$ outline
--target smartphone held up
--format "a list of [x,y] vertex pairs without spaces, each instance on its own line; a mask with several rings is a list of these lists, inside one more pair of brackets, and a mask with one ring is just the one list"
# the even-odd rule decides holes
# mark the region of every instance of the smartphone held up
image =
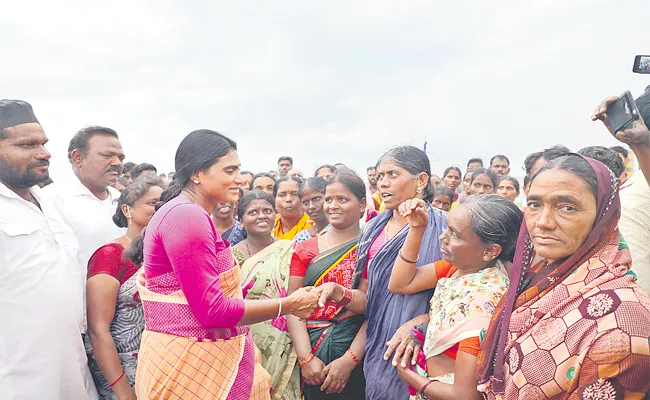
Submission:
[[606,112],[614,134],[631,126],[633,122],[639,119],[639,112],[634,99],[630,91],[627,90],[614,102],[608,105]]
[[633,67],[633,71],[634,73],[645,74],[650,74],[650,55],[636,55]]

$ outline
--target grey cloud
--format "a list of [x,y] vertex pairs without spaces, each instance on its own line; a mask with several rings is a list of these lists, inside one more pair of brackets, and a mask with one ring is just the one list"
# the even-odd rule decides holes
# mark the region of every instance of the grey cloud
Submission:
[[279,154],[294,155],[297,166],[308,173],[323,163],[343,162],[362,173],[388,148],[402,143],[421,147],[426,137],[435,173],[452,164],[463,166],[469,157],[506,153],[516,169],[527,153],[560,142],[577,149],[589,144],[611,145],[616,142],[588,117],[601,99],[629,88],[637,95],[649,83],[647,77],[633,75],[630,71],[634,54],[648,52],[646,19],[650,6],[646,0],[637,0],[613,7],[611,2],[586,0],[529,2],[506,0],[487,2],[477,0],[453,2],[263,2],[229,3],[205,1],[113,3],[109,5],[67,1],[39,5],[39,13],[27,22],[23,16],[35,6],[20,2],[5,7],[0,17],[0,35],[6,43],[0,64],[0,85],[4,97],[19,97],[31,102],[50,136],[55,173],[68,168],[64,150],[75,129],[87,124],[106,124],[120,132],[128,160],[151,162],[162,170],[172,170],[175,148],[185,134],[196,128],[212,128],[237,139],[244,168],[257,171],[273,169]]

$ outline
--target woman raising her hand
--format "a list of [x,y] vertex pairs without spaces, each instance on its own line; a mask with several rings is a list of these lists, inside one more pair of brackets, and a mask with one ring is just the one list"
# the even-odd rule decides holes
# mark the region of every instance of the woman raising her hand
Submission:
[[426,203],[420,199],[408,200],[398,208],[411,227],[393,269],[388,287],[391,292],[398,294],[411,294],[436,287],[431,299],[428,327],[416,327],[412,333],[412,339],[405,341],[406,353],[397,367],[401,378],[410,386],[409,390],[413,398],[477,399],[482,398],[476,388],[476,366],[480,340],[488,326],[492,313],[500,299],[507,289],[509,281],[504,264],[512,261],[523,215],[513,203],[502,197],[493,195],[463,197],[458,206],[450,212],[447,219],[448,227],[441,236],[443,260],[416,269],[415,262],[429,218]]

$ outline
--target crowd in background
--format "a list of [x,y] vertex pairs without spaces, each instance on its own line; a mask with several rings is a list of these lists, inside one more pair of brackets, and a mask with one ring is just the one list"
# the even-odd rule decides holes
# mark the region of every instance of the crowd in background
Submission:
[[[604,147],[588,143],[576,152],[560,145],[530,154],[525,160],[521,183],[507,155],[473,159],[435,174],[424,151],[409,145],[389,149],[361,176],[343,164],[322,165],[310,177],[294,167],[293,157],[279,157],[276,170],[256,173],[242,170],[235,140],[207,129],[190,132],[177,147],[174,172],[160,173],[153,164],[128,162],[117,131],[94,125],[79,130],[70,141],[67,155],[75,179],[51,182],[47,136],[29,104],[19,100],[0,100],[0,283],[0,361],[0,394],[7,399],[326,399],[526,398],[643,399],[650,390],[650,179],[645,176],[650,167],[650,88],[636,100],[642,117],[620,132],[611,132],[605,99],[591,117],[627,146]],[[627,170],[633,156],[640,171]]]

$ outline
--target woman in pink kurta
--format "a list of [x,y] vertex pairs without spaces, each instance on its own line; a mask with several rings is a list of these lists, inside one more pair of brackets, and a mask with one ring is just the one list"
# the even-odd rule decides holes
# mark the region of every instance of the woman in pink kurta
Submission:
[[[217,399],[239,400],[270,398],[270,378],[256,359],[256,351],[248,325],[291,313],[305,319],[317,306],[318,297],[306,290],[286,298],[254,301],[242,299],[239,268],[232,255],[230,244],[219,235],[208,212],[218,202],[236,202],[241,181],[236,143],[217,132],[201,130],[190,133],[181,143],[176,155],[176,172],[173,183],[161,196],[162,205],[156,212],[143,236],[144,274],[139,276],[138,285],[145,315],[146,327],[141,344],[136,382],[136,394],[139,399]],[[138,255],[137,243],[130,251],[134,257]]]

